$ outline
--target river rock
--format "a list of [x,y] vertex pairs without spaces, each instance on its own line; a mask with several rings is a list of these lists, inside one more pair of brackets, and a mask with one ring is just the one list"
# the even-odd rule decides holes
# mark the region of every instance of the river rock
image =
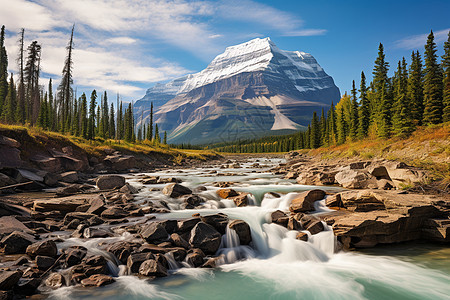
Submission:
[[2,239],[0,242],[0,248],[3,250],[4,254],[14,254],[25,253],[26,250],[28,246],[35,242],[35,241],[34,237],[29,234],[23,232],[15,231],[10,234]]
[[377,188],[376,178],[371,175],[366,171],[360,170],[353,170],[349,169],[347,170],[343,170],[339,172],[335,175],[335,179],[338,184],[345,188],[354,189],[373,188]]
[[89,219],[96,215],[88,213],[80,212],[72,212],[67,214],[66,214],[64,218],[64,224],[67,225],[75,219],[77,219],[81,221],[84,221]]
[[182,197],[183,202],[184,201],[186,210],[187,209],[192,209],[201,204],[204,200],[203,198],[195,194],[191,194],[193,195],[186,195]]
[[305,242],[308,241],[308,234],[304,232],[298,232],[296,236],[297,241],[298,240],[305,241]]
[[218,231],[222,234],[225,234],[227,225],[228,225],[229,220],[228,216],[222,213],[221,213],[216,214],[203,216],[201,218],[202,221],[212,226]]
[[111,189],[120,188],[124,186],[125,184],[125,179],[123,176],[117,175],[102,175],[96,179],[96,183],[97,187],[101,190],[107,190]]
[[54,289],[62,287],[64,284],[65,286],[65,279],[63,275],[55,272],[50,274],[45,281],[45,285],[49,287]]
[[59,199],[37,200],[33,201],[33,210],[35,211],[42,212],[57,211],[64,214],[76,211],[77,207],[85,204],[84,198],[79,200],[73,199],[61,198]]
[[54,241],[52,240],[44,240],[46,241],[38,242],[28,246],[26,250],[26,254],[33,258],[34,257],[39,255],[40,256],[56,257],[57,255],[57,247]]
[[275,223],[284,227],[286,227],[288,223],[289,219],[289,218],[285,213],[280,210],[276,210],[278,211],[274,211],[271,215],[271,219],[272,223]]
[[136,160],[133,156],[129,155],[113,154],[112,155],[108,155],[103,161],[103,162],[107,168],[117,171],[124,171],[135,168],[136,166]]
[[183,233],[186,232],[190,231],[195,225],[201,221],[201,218],[199,217],[196,217],[188,219],[178,221],[177,228],[177,232]]
[[235,230],[238,236],[239,236],[240,244],[243,245],[248,245],[252,240],[250,227],[245,221],[241,220],[233,220],[229,225],[228,224],[229,228]]
[[208,259],[201,267],[204,268],[215,268],[219,266],[224,264],[225,262],[225,256],[222,254],[217,257],[213,257]]
[[18,183],[15,180],[6,175],[2,173],[0,173],[0,187],[3,187],[15,184]]
[[0,290],[6,291],[7,290],[11,290],[14,285],[18,282],[22,275],[23,274],[19,271],[0,271]]
[[324,230],[324,226],[322,222],[323,221],[314,221],[310,223],[306,228],[312,235],[316,234],[323,231]]
[[189,243],[184,239],[177,233],[173,233],[172,235],[171,233],[170,239],[175,246],[181,247],[185,249],[189,249]]
[[91,214],[100,215],[105,209],[106,211],[105,203],[103,199],[103,197],[99,196],[100,197],[93,198],[90,203],[90,205],[87,211],[86,212]]
[[221,234],[213,227],[203,222],[199,222],[191,231],[191,236],[189,242],[192,247],[201,249],[204,253],[209,254],[214,254],[218,249],[220,245],[221,241]]
[[37,288],[38,288],[41,283],[42,280],[39,278],[23,278],[21,279],[20,279],[15,288],[15,292],[18,294],[26,296],[30,296],[36,293]]
[[88,278],[82,280],[81,283],[84,287],[98,287],[107,285],[115,282],[115,280],[110,276],[103,274],[97,274],[93,275]]
[[139,273],[139,269],[142,263],[147,260],[152,259],[154,258],[153,254],[149,252],[145,253],[140,253],[132,254],[128,257],[127,261],[127,265],[126,263],[128,269],[131,274]]
[[169,235],[166,230],[162,223],[156,222],[151,222],[151,223],[142,228],[140,232],[140,236],[149,243],[152,243],[164,241],[168,239]]
[[172,198],[176,198],[180,197],[184,195],[192,194],[192,190],[184,186],[177,183],[169,183],[171,184],[167,184],[162,191],[162,193]]
[[288,220],[287,226],[286,226],[288,230],[299,230],[303,229],[301,224],[294,216],[290,216]]
[[69,248],[64,251],[66,255],[66,260],[65,260],[67,268],[75,265],[80,264],[87,254],[87,249],[81,246],[75,246]]
[[314,189],[316,190],[312,190],[301,193],[295,198],[293,199],[289,208],[291,212],[297,213],[300,212],[313,211],[314,209],[314,202],[322,199],[326,196],[324,191],[319,189]]
[[343,207],[342,201],[341,199],[341,195],[339,194],[333,194],[335,195],[331,195],[327,196],[325,203],[327,207],[331,207],[336,208]]
[[14,231],[20,231],[28,233],[32,233],[32,230],[31,230],[16,218],[13,216],[4,216],[0,218],[0,235],[4,235],[12,233]]
[[168,275],[168,272],[166,267],[161,263],[153,259],[149,259],[149,260],[144,261],[141,265],[139,269],[139,274],[143,275],[144,276],[149,276],[164,277]]
[[237,207],[244,207],[248,205],[249,201],[248,197],[249,193],[244,192],[240,192],[238,196],[232,197],[229,198],[232,199]]
[[46,256],[37,255],[35,261],[36,259],[36,262],[38,269],[45,271],[51,267],[52,267],[56,260],[52,257]]
[[78,173],[75,171],[68,171],[70,172],[65,172],[60,174],[60,180],[63,182],[69,183],[73,183],[77,182],[79,178],[78,177]]
[[107,247],[107,251],[111,253],[116,256],[119,261],[126,265],[127,264],[127,260],[129,256],[134,250],[135,249],[140,246],[140,243],[135,243],[123,241],[113,243]]
[[204,261],[205,254],[199,249],[193,249],[193,251],[192,251],[186,255],[186,259],[185,259],[189,264],[190,265],[194,267],[199,267],[203,265]]
[[108,208],[101,213],[101,217],[103,218],[110,219],[122,219],[129,216],[129,213],[119,207],[112,207]]
[[216,191],[216,193],[219,197],[223,199],[227,199],[231,197],[235,197],[240,195],[234,190],[232,189],[220,189]]

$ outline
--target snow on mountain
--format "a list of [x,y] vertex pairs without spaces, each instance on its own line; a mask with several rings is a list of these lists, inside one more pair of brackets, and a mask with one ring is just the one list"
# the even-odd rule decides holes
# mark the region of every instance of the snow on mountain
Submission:
[[[272,132],[283,130],[297,130],[308,123],[314,110],[318,110],[339,99],[340,94],[331,77],[327,75],[311,54],[305,52],[280,50],[269,38],[261,39],[257,38],[245,43],[226,48],[225,52],[219,55],[201,72],[188,75],[165,84],[159,84],[148,90],[144,98],[136,102],[136,113],[147,112],[150,101],[154,102],[156,110],[155,119],[161,127],[169,132],[169,141],[174,142],[192,141],[191,133],[196,132],[195,142],[223,141],[230,130],[236,132],[238,124],[245,129],[236,136],[255,137]],[[218,129],[222,134],[221,138],[217,138]]]

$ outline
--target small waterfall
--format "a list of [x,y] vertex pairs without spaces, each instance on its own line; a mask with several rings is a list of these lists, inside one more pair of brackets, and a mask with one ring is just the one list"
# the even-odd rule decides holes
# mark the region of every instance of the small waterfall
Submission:
[[178,262],[175,259],[173,255],[173,253],[169,252],[164,255],[167,260],[167,261],[169,265],[169,270],[176,270],[180,268],[180,266]]
[[222,247],[218,250],[217,254],[218,256],[223,255],[226,263],[233,263],[240,260],[244,259],[248,259],[256,257],[255,251],[250,246],[242,245],[240,243],[239,237],[235,230],[227,226],[226,230],[226,234],[222,238]]

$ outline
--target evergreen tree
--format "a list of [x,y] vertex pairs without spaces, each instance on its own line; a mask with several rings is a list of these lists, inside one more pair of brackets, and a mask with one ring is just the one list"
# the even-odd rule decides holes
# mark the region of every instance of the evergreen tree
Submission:
[[120,102],[117,117],[117,139],[120,140],[124,139],[124,126],[123,111],[123,107],[122,102]]
[[333,101],[329,110],[327,119],[328,123],[327,129],[328,127],[329,136],[328,141],[329,139],[329,145],[336,144],[337,142],[337,123],[335,107],[333,103]]
[[328,143],[328,138],[327,125],[327,121],[324,113],[324,109],[322,107],[322,110],[320,120],[320,145],[327,145]]
[[60,117],[61,131],[68,131],[70,127],[71,122],[70,109],[70,103],[73,97],[73,90],[72,86],[73,82],[72,74],[73,64],[73,59],[72,55],[73,47],[73,43],[74,25],[73,25],[69,42],[66,48],[67,54],[65,61],[64,66],[62,73],[62,77],[60,85],[58,87],[58,96]]
[[349,135],[352,140],[355,140],[357,136],[358,132],[358,108],[357,95],[357,91],[355,86],[355,82],[353,79],[351,94],[352,94],[351,99],[350,118],[349,131]]
[[48,124],[49,122],[48,126],[49,130],[55,131],[56,130],[56,126],[55,122],[57,118],[56,117],[56,109],[54,108],[53,95],[52,80],[50,77],[48,87]]
[[89,116],[88,123],[87,138],[90,139],[94,139],[95,135],[95,110],[97,103],[96,104],[97,95],[96,90],[92,90],[94,91],[91,93],[89,109]]
[[47,108],[48,110],[47,100],[45,96],[41,103],[40,108],[40,109],[37,120],[36,125],[41,128],[46,129],[46,119],[48,115]]
[[25,77],[26,97],[25,105],[26,113],[26,120],[30,122],[32,125],[36,122],[40,109],[40,92],[39,85],[40,69],[41,47],[37,42],[38,41],[33,41],[28,48],[28,54],[25,66],[24,73]]
[[153,102],[151,102],[151,106],[149,120],[147,135],[147,138],[150,142],[153,138]]
[[388,95],[387,94],[386,88],[383,88],[381,92],[381,109],[379,114],[378,123],[378,136],[384,138],[389,138],[391,133],[391,102]]
[[166,145],[167,145],[167,131],[164,131],[163,144]]
[[72,133],[76,136],[80,136],[80,131],[79,120],[80,122],[79,113],[79,107],[78,102],[75,97],[74,102],[73,108],[72,125]]
[[428,37],[425,47],[425,65],[424,88],[424,103],[425,103],[423,120],[426,125],[439,123],[442,121],[443,105],[443,79],[441,69],[437,62],[436,47],[432,30]]
[[392,120],[392,125],[393,133],[397,136],[401,137],[405,137],[409,135],[414,129],[414,124],[411,115],[410,102],[407,96],[407,82],[408,78],[406,67],[406,62],[404,57],[402,61],[398,63],[398,67],[396,75],[397,77],[395,84],[395,97],[394,114]]
[[160,137],[159,133],[158,124],[155,124],[155,134],[154,136],[156,144],[159,144],[160,142]]
[[411,117],[415,124],[419,125],[423,124],[422,123],[424,108],[424,102],[423,79],[423,74],[421,57],[418,51],[416,52],[413,51],[411,57],[411,63],[409,71],[408,81],[407,88],[407,97],[410,101],[410,105]]
[[310,131],[310,148],[318,148],[320,145],[320,126],[319,121],[317,115],[317,114],[314,110],[313,115],[313,117],[311,122]]
[[96,121],[95,136],[100,136],[101,134],[101,127],[100,125],[101,119],[100,104],[98,107],[97,105]]
[[341,144],[345,143],[347,134],[347,123],[345,119],[344,107],[342,104],[337,112],[337,144]]
[[16,91],[12,72],[11,75],[8,89],[8,93],[4,103],[4,106],[1,115],[1,119],[5,122],[10,124],[14,123],[15,118],[14,115],[16,99]]
[[444,73],[444,78],[443,83],[444,87],[443,98],[443,121],[445,122],[449,122],[450,120],[450,31],[449,31],[447,40],[444,44],[444,54],[442,57],[442,65]]
[[19,79],[17,101],[16,109],[15,114],[15,118],[16,122],[21,124],[25,122],[26,116],[26,107],[25,86],[24,63],[24,29],[22,28],[20,33],[19,44],[19,55],[17,60],[19,67]]
[[115,122],[115,116],[114,107],[112,103],[111,104],[110,109],[109,126],[109,137],[112,139],[114,139],[116,135]]
[[5,102],[8,92],[8,84],[7,80],[8,74],[8,62],[6,49],[4,45],[5,35],[5,27],[4,24],[1,28],[0,37],[0,116],[5,103]]
[[87,98],[84,92],[80,98],[80,117],[81,131],[80,129],[81,135],[82,137],[87,139],[88,137],[89,126],[88,123],[88,117]]
[[367,93],[366,80],[364,72],[361,72],[361,80],[359,92],[360,92],[360,105],[358,115],[359,120],[358,133],[358,137],[361,139],[367,136],[368,132],[368,128],[370,123],[370,115],[368,97]]
[[373,95],[373,99],[370,100],[371,106],[371,122],[377,129],[385,125],[382,124],[388,124],[389,120],[383,119],[383,115],[385,117],[389,116],[384,112],[389,111],[390,107],[384,107],[385,104],[389,104],[389,99],[387,95],[388,83],[388,72],[389,64],[385,61],[384,46],[380,43],[378,50],[378,54],[373,71],[373,82],[372,87]]

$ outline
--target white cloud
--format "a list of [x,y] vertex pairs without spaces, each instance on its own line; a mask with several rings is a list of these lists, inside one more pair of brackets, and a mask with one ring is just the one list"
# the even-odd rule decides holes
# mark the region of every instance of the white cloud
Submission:
[[[290,36],[304,36],[325,34],[325,29],[303,29],[303,21],[293,14],[250,0],[153,0],[2,0],[2,10],[0,10],[0,19],[6,26],[9,33],[6,43],[10,57],[17,57],[17,32],[24,26],[26,45],[37,39],[42,46],[42,71],[57,82],[62,70],[71,26],[75,23],[74,77],[76,86],[94,87],[101,90],[105,89],[118,92],[129,97],[141,96],[142,90],[138,85],[166,80],[185,74],[187,70],[175,63],[171,63],[155,57],[148,44],[165,44],[186,50],[202,59],[207,60],[219,53],[230,40],[236,41],[237,37],[246,36],[253,39],[257,34],[244,31],[231,37],[221,32],[217,32],[212,24],[215,19],[240,22],[257,25],[263,30],[274,30],[281,35]],[[18,67],[10,60],[10,69],[16,71]]]
[[[396,41],[394,44],[396,48],[401,48],[411,50],[413,50],[424,47],[426,43],[429,33],[424,34],[416,35],[415,35]],[[450,27],[446,29],[440,30],[433,33],[435,38],[435,42],[437,43],[441,43],[447,40],[448,36],[448,32],[450,31]]]

